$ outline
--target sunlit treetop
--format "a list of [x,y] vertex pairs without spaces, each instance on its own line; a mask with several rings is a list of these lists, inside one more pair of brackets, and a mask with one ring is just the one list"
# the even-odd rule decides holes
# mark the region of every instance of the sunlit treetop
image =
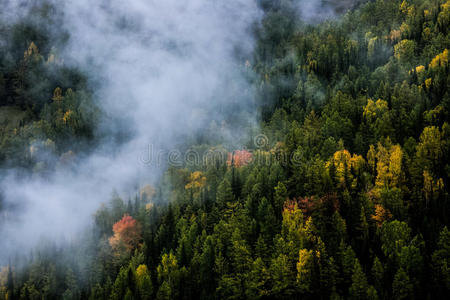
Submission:
[[191,173],[188,184],[186,184],[185,189],[198,189],[204,187],[206,183],[206,178],[203,174],[202,172],[198,171]]
[[433,58],[429,65],[429,66],[431,69],[435,69],[439,67],[445,67],[448,63],[448,49],[446,49],[441,53],[437,55],[437,56]]

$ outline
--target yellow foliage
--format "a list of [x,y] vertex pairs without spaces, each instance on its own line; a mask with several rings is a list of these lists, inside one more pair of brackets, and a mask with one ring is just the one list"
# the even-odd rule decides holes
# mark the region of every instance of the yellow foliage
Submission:
[[369,121],[369,122],[374,120],[378,115],[380,115],[385,112],[388,111],[388,104],[386,101],[379,99],[375,102],[371,99],[368,99],[368,102],[363,111],[363,117]]
[[376,157],[377,159],[377,175],[375,183],[376,186],[380,187],[387,186],[389,181],[389,166],[388,168],[389,162],[389,151],[383,145],[379,144],[378,145],[378,149]]
[[376,187],[381,188],[389,185],[389,177],[390,179],[388,165],[384,162],[380,161],[378,162],[377,163],[377,175],[375,183]]
[[443,3],[441,6],[442,11],[449,11],[450,9],[450,1],[446,1],[448,2]]
[[59,87],[57,87],[54,91],[52,100],[55,101],[62,101],[63,99],[62,93],[62,89]]
[[405,60],[407,61],[411,59],[413,57],[414,53],[415,43],[411,40],[405,39],[403,40],[402,40],[394,46],[394,55],[397,59],[401,60]]
[[444,154],[443,149],[443,137],[444,139],[443,133],[441,133],[438,127],[434,126],[425,127],[420,137],[420,142],[417,147],[417,152],[416,154],[419,159],[424,160],[429,160],[435,164],[437,164],[443,155]]
[[298,206],[297,201],[289,200],[285,202],[282,214],[283,221],[282,222],[282,235],[285,239],[293,241],[299,241],[304,237],[305,233],[304,224],[304,220],[302,210]]
[[142,264],[141,265],[140,264],[136,270],[136,274],[138,278],[142,278],[144,276],[149,275],[148,269],[146,265]]
[[379,99],[378,99],[375,104],[376,104],[376,109],[382,111],[387,111],[388,109],[388,103],[386,101]]
[[367,33],[366,31],[365,37],[365,41],[368,42],[370,41],[370,39],[374,38],[374,34],[372,32],[368,31]]
[[356,173],[360,173],[360,172],[363,168],[366,163],[366,162],[362,156],[360,155],[356,155],[354,154],[351,159],[350,161],[353,169]]
[[432,80],[433,79],[429,78],[425,80],[425,85],[426,89],[430,89],[432,82]]
[[404,1],[400,4],[400,11],[404,12],[402,13],[407,13],[408,11],[408,4],[406,0],[402,0]]
[[372,99],[368,99],[368,103],[367,104],[364,108],[363,112],[363,116],[368,119],[370,119],[376,117],[375,107],[375,103]]
[[439,13],[437,22],[440,27],[443,28],[448,27],[448,26],[450,23],[450,1],[446,1],[448,2],[442,4],[441,7],[441,12]]
[[[335,177],[338,182],[340,186],[344,187],[346,183],[346,180],[353,181],[354,177],[351,172],[353,170],[357,174],[362,170],[366,162],[362,156],[354,154],[352,157],[349,151],[344,149],[339,151],[335,152],[332,158],[326,165],[328,171],[331,164],[334,166],[335,172]],[[356,186],[356,182],[352,183],[352,187]]]
[[[385,147],[379,143],[376,155],[376,166],[377,174],[375,182],[375,186],[372,191],[375,197],[379,197],[382,189],[386,188],[392,188],[400,186],[403,178],[402,162],[403,160],[403,152],[400,145],[396,145]],[[374,150],[371,148],[368,154],[369,165],[373,166],[374,162],[373,154]]]
[[402,174],[402,166],[403,152],[401,149],[400,145],[395,145],[391,147],[390,152],[389,170],[391,174],[391,184],[395,186],[399,185]]
[[431,28],[427,27],[423,29],[422,36],[424,40],[430,40],[432,37],[432,32]]
[[404,35],[408,35],[410,31],[410,26],[406,23],[402,23],[400,27],[400,33]]
[[39,55],[39,51],[37,47],[34,42],[31,42],[28,48],[25,52],[24,54],[24,58],[26,59],[30,57],[38,56]]
[[172,272],[178,268],[178,263],[175,255],[172,252],[168,254],[163,254],[162,258],[161,263],[157,268],[158,280],[162,281],[163,280],[169,276]]
[[423,115],[426,122],[430,124],[437,123],[440,118],[445,114],[446,114],[446,111],[442,104],[438,104],[434,109],[427,111],[424,112]]
[[351,165],[350,161],[351,157],[350,153],[346,150],[341,150],[336,152],[335,152],[332,159],[332,162],[335,168],[335,176],[339,183],[343,186],[345,185],[345,181],[346,179],[350,174]]
[[309,288],[309,284],[312,278],[312,277],[311,273],[314,266],[313,255],[313,250],[301,249],[299,252],[299,259],[297,263],[297,281],[300,285],[300,287],[304,289],[308,289]]
[[415,71],[417,75],[419,75],[425,71],[425,67],[422,65],[418,65],[420,66],[417,66],[409,71],[409,74],[413,74],[414,72]]
[[422,65],[420,65],[416,67],[416,72],[417,74],[422,73],[425,69],[426,68]]
[[442,53],[438,54],[435,58],[433,58],[429,65],[430,69],[434,69],[438,67],[443,67],[447,65],[448,63],[448,49],[445,49]]
[[449,0],[445,2],[446,3],[441,4],[441,15],[442,13],[446,13],[450,12],[450,2]]
[[206,183],[206,178],[203,174],[202,172],[198,171],[191,173],[188,184],[186,184],[185,189],[198,189],[204,187]]
[[412,16],[414,13],[415,8],[414,5],[409,5],[406,0],[402,0],[404,1],[400,4],[400,11],[403,13],[409,15],[407,16]]

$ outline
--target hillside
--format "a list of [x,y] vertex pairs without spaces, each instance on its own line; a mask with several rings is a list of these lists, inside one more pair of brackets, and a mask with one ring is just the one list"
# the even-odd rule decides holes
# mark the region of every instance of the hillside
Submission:
[[[109,202],[101,205],[92,217],[93,223],[81,234],[61,246],[57,243],[43,243],[31,251],[32,255],[11,257],[0,273],[0,299],[445,299],[450,290],[450,124],[450,0],[379,0],[355,5],[353,1],[340,1],[335,11],[346,13],[318,22],[310,22],[301,17],[296,0],[257,1],[261,14],[260,22],[253,22],[251,33],[256,42],[251,52],[236,48],[238,74],[244,73],[245,83],[226,85],[226,101],[211,110],[200,111],[193,100],[193,110],[170,104],[160,111],[185,109],[190,121],[205,120],[198,132],[185,132],[187,138],[179,140],[161,176],[152,182],[137,182],[132,193],[114,192]],[[103,136],[96,135],[102,110],[94,99],[98,96],[88,83],[91,77],[71,65],[58,64],[51,68],[51,51],[41,54],[37,48],[51,49],[51,45],[34,43],[28,45],[9,67],[4,63],[7,51],[1,49],[0,75],[10,88],[0,87],[0,143],[0,163],[8,167],[18,165],[39,177],[56,168],[57,163],[71,150],[81,156],[92,151]],[[185,58],[196,45],[174,43],[166,48]],[[52,152],[52,159],[46,160],[29,154],[33,145]],[[183,121],[173,118],[185,131],[190,130]],[[40,41],[60,42],[59,38],[49,37]],[[194,85],[188,99],[198,93]],[[171,135],[170,130],[162,130],[160,136]],[[223,116],[219,121],[211,111]],[[34,72],[46,75],[36,79]],[[20,89],[13,82],[21,79]],[[210,99],[222,97],[219,92]]]

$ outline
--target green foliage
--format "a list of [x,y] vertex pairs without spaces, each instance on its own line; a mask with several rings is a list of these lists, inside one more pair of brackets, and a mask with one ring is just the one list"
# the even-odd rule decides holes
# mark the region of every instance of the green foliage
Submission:
[[434,275],[435,282],[438,289],[443,290],[450,288],[450,231],[445,226],[444,229],[441,231],[438,243],[438,247],[435,251],[432,256]]
[[[253,81],[262,130],[270,142],[252,153],[253,161],[243,164],[211,163],[201,166],[190,164],[179,168],[171,167],[157,186],[155,198],[148,203],[138,197],[128,205],[117,195],[95,213],[95,227],[85,265],[37,257],[22,270],[0,273],[0,295],[34,299],[304,299],[433,299],[446,298],[450,290],[449,186],[450,182],[450,114],[448,49],[450,45],[450,3],[444,0],[368,1],[335,20],[308,25],[299,20],[293,0],[265,1],[259,3],[264,12],[262,23],[256,29],[256,48],[248,65],[254,72]],[[15,42],[15,51],[1,48],[0,75],[0,121],[6,124],[1,129],[0,160],[5,163],[15,158],[23,165],[39,170],[38,153],[48,151],[70,160],[70,141],[91,140],[98,113],[78,71],[46,63],[51,53],[48,38],[37,30],[16,26],[11,37]],[[136,254],[115,262],[108,240],[113,234],[113,225],[126,213],[142,224],[142,236]],[[187,145],[198,149],[228,152],[212,138],[201,145]],[[50,76],[50,70],[57,70],[57,76]],[[44,74],[39,85],[37,74]]]
[[64,33],[50,30],[50,26],[57,26],[60,21],[51,13],[47,14],[37,7],[46,5],[36,5],[36,10],[30,10],[27,16],[13,24],[7,25],[0,18],[0,29],[2,33],[2,40],[0,47],[0,119],[2,126],[0,133],[0,166],[20,166],[40,171],[55,168],[55,162],[44,158],[53,155],[61,158],[60,163],[70,162],[74,153],[87,150],[94,137],[94,130],[97,124],[99,111],[91,98],[92,91],[88,90],[86,85],[87,77],[74,67],[65,65],[58,55],[56,45],[63,47]]
[[381,234],[382,248],[384,255],[390,258],[395,259],[400,253],[403,247],[409,243],[411,239],[411,231],[407,224],[407,223],[395,220],[393,221],[384,223],[381,229]]
[[401,267],[396,274],[394,278],[394,280],[392,284],[393,292],[393,297],[396,299],[409,299],[412,297],[413,293],[413,286],[408,275],[407,274]]
[[368,288],[368,284],[366,276],[362,270],[361,266],[358,260],[355,260],[354,269],[352,277],[352,283],[349,290],[349,298],[352,299],[366,299],[367,297]]

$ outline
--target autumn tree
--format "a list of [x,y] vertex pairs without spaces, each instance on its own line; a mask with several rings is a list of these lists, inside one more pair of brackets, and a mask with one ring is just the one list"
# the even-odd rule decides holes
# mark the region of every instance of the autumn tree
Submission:
[[109,238],[109,242],[117,258],[125,258],[130,256],[132,250],[138,246],[141,240],[141,227],[139,223],[133,218],[126,214],[117,222],[113,225],[113,229],[114,235]]
[[181,291],[181,287],[182,281],[186,275],[186,270],[184,267],[180,268],[177,260],[175,256],[171,253],[167,254],[163,254],[161,261],[157,268],[157,276],[158,282],[160,286],[157,293],[157,299],[176,299],[180,295]]
[[152,282],[150,276],[150,274],[146,265],[142,264],[141,263],[136,270],[136,283],[138,291],[139,291],[140,299],[145,300],[153,299],[152,298],[153,289]]
[[227,165],[230,166],[234,166],[238,168],[246,165],[252,161],[252,157],[253,157],[252,153],[246,150],[235,150],[234,152],[228,153]]

